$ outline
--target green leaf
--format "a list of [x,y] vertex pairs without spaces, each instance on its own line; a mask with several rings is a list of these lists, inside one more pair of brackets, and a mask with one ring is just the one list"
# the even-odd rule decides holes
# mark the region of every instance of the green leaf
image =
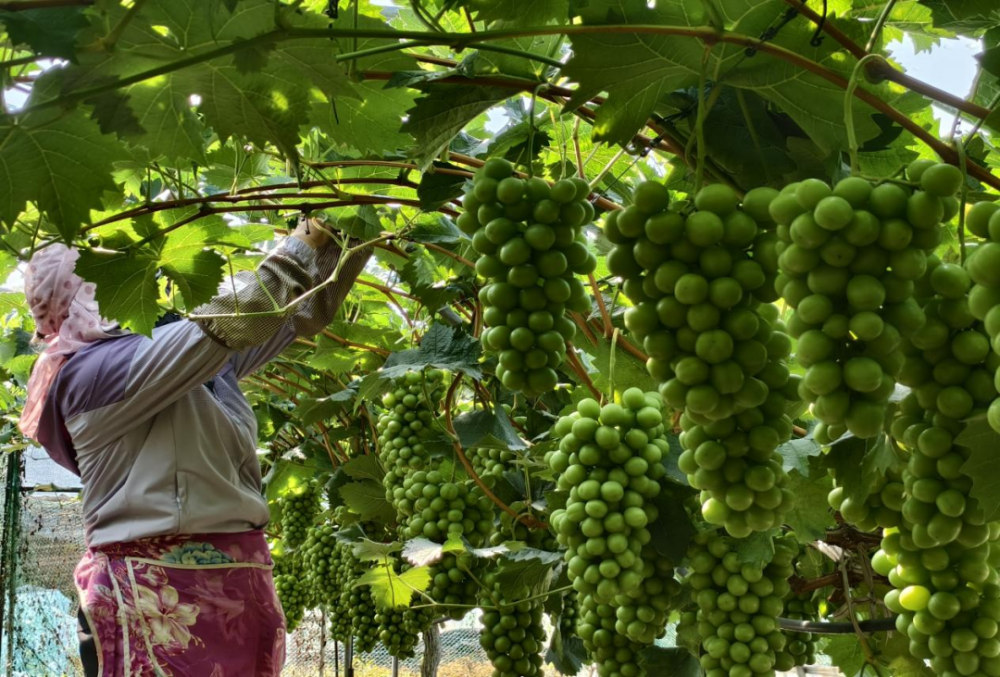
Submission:
[[353,544],[352,551],[355,557],[361,561],[365,562],[372,561],[378,561],[383,562],[401,549],[403,545],[397,542],[385,543],[380,543],[364,538],[363,538]]
[[440,560],[444,553],[444,548],[442,544],[436,543],[426,538],[418,537],[418,538],[406,540],[403,547],[403,557],[411,564],[415,566],[427,566],[435,563]]
[[116,139],[101,134],[97,125],[86,117],[82,111],[74,110],[53,117],[33,114],[20,119],[0,115],[0,183],[4,188],[0,193],[0,221],[10,227],[29,201],[35,202],[66,240],[73,239],[82,224],[90,223],[90,209],[101,209],[102,193],[116,189],[112,176],[113,162],[127,159],[127,155]]
[[822,646],[822,653],[829,657],[833,665],[837,668],[847,677],[856,677],[865,663],[865,656],[860,644],[854,635],[842,635],[826,638]]
[[566,636],[561,632],[560,624],[556,623],[552,639],[545,656],[545,662],[552,665],[562,675],[578,675],[583,665],[588,662],[589,658],[581,638],[573,634]]
[[504,555],[500,561],[496,576],[497,585],[501,596],[510,601],[543,594],[548,590],[552,580],[553,570],[564,560],[560,554],[531,548],[524,548]]
[[510,96],[510,91],[495,87],[477,86],[431,85],[422,86],[424,94],[407,113],[407,120],[403,125],[403,130],[413,135],[417,144],[412,154],[421,170],[425,170],[458,133],[474,118]]
[[557,20],[561,23],[566,23],[569,15],[569,9],[567,0],[547,0],[543,3],[536,0],[465,0],[464,4],[475,13],[475,20],[489,22],[503,20],[527,14],[531,14],[535,21],[543,23],[549,20]]
[[96,285],[96,298],[103,316],[117,321],[125,328],[150,337],[161,310],[157,302],[159,294],[156,278],[157,261],[149,257],[120,255],[109,256],[82,250],[75,271],[84,279]]
[[453,424],[463,449],[484,448],[507,450],[523,450],[529,448],[512,425],[504,409],[499,406],[495,406],[492,411],[480,410],[464,414],[454,419]]
[[838,486],[844,487],[844,497],[861,502],[866,501],[876,482],[897,460],[891,446],[884,435],[866,440],[848,438],[831,446],[825,460],[826,467],[833,470]]
[[[829,476],[822,471],[821,459],[814,457],[806,462],[807,469],[804,474],[799,469],[791,470],[786,488],[793,494],[794,500],[784,519],[786,524],[792,529],[800,542],[806,543],[822,539],[828,529],[836,525],[826,498],[832,486]],[[808,467],[813,465],[815,472],[810,472]]]
[[447,216],[440,216],[434,221],[425,221],[418,223],[408,232],[407,237],[410,241],[421,243],[446,244],[454,244],[468,239]]
[[428,366],[453,371],[462,371],[476,380],[483,378],[479,363],[481,347],[478,341],[459,328],[454,328],[435,322],[422,337],[419,348],[391,354],[379,373],[382,379],[393,379],[403,376],[406,372]]
[[223,269],[226,261],[219,253],[205,248],[206,239],[213,231],[208,224],[200,225],[191,225],[177,230],[168,236],[160,252],[160,265],[165,273],[177,286],[183,297],[185,308],[190,311],[207,302],[217,295],[224,276]]
[[18,11],[0,11],[0,21],[5,27],[10,42],[16,45],[27,45],[36,55],[63,58],[71,61],[75,59],[77,33],[88,24],[82,7],[52,7],[41,9],[29,9]]
[[755,532],[748,537],[737,540],[735,550],[739,557],[739,562],[747,564],[758,564],[763,567],[770,563],[775,553],[774,546],[774,538],[779,530],[770,530],[763,532]]
[[394,522],[396,517],[395,508],[386,499],[386,492],[381,483],[371,480],[363,480],[356,482],[349,483],[340,488],[339,493],[345,504],[350,510],[358,514],[363,521],[375,521],[388,524]]
[[692,538],[696,534],[696,530],[684,505],[686,499],[685,492],[678,490],[660,492],[653,502],[658,511],[658,518],[648,526],[652,537],[651,542],[658,553],[668,558],[675,564],[683,561]]
[[996,471],[996,458],[999,436],[989,424],[985,413],[969,419],[965,430],[954,440],[957,445],[968,448],[971,453],[962,467],[963,472],[972,479],[973,485],[970,495],[976,499],[986,514],[987,521],[993,521],[1000,517],[1000,475]]
[[467,180],[466,177],[440,173],[434,169],[459,169],[455,166],[447,163],[434,162],[430,168],[422,174],[421,180],[417,189],[417,193],[421,208],[427,211],[433,211],[459,197],[463,194],[463,189]]
[[656,391],[658,387],[657,382],[649,376],[644,363],[630,354],[626,353],[619,348],[615,353],[614,370],[611,369],[611,342],[598,334],[596,347],[585,340],[581,340],[576,346],[593,356],[593,366],[597,369],[597,374],[592,374],[593,380],[596,387],[603,392],[609,388],[609,379],[613,375],[615,391],[622,392],[631,387],[637,387],[646,392]]
[[401,574],[397,574],[391,564],[381,564],[367,572],[355,581],[354,586],[370,586],[377,607],[383,609],[399,609],[409,607],[414,594],[425,591],[432,578],[432,573],[428,567],[417,567],[409,569]]
[[271,467],[263,481],[265,489],[265,496],[270,504],[285,496],[297,492],[306,487],[319,470],[316,460],[314,460],[278,458]]
[[299,404],[294,413],[304,426],[310,426],[320,421],[325,421],[342,412],[354,401],[357,394],[353,389],[348,388],[322,398],[315,398],[303,397],[299,399]]
[[648,675],[668,675],[672,677],[700,677],[702,671],[698,659],[685,649],[677,647],[668,647],[652,646],[643,649],[640,655],[640,665],[646,669]]
[[[391,88],[384,82],[367,80],[353,85],[358,98],[342,98],[314,100],[310,109],[310,119],[340,147],[356,149],[360,153],[380,154],[408,147],[413,139],[401,130],[402,114],[414,102],[414,94],[407,89]],[[396,51],[355,60],[355,67],[360,71],[378,71],[391,72],[417,69],[417,61]],[[358,38],[357,50],[369,49],[399,42],[383,38]],[[384,21],[361,15],[357,26],[362,29],[391,29]],[[352,28],[352,18],[348,12],[342,12],[333,25],[337,28]],[[345,38],[337,41],[339,52],[354,51],[353,40]]]
[[375,455],[364,455],[352,459],[346,464],[342,466],[345,473],[353,479],[360,480],[367,479],[382,483],[385,473]]
[[792,440],[780,446],[776,451],[782,456],[783,467],[786,472],[796,471],[804,477],[809,477],[811,459],[818,456],[822,455],[823,449],[811,436]]

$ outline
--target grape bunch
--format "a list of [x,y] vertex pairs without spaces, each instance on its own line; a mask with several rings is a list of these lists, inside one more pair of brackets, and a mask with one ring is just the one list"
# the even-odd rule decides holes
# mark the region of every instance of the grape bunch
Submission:
[[[706,420],[686,408],[680,418],[682,453],[678,460],[678,468],[686,474],[690,485],[700,491],[702,516],[711,524],[722,526],[734,537],[744,537],[755,531],[763,531],[780,524],[794,497],[785,489],[788,479],[777,447],[790,439],[794,427],[787,411],[798,399],[800,377],[791,375],[785,360],[790,350],[789,338],[779,331],[782,327],[777,318],[777,307],[764,303],[752,314],[761,340],[748,343],[757,347],[757,364],[746,382],[755,395],[742,403],[747,406],[733,416],[718,420]],[[672,401],[667,387],[668,403]]]
[[314,600],[311,587],[306,579],[303,563],[295,553],[287,553],[274,557],[273,579],[275,587],[286,621],[286,628],[289,633],[294,632],[304,616],[305,610],[312,607]]
[[[1000,205],[990,202],[980,202],[973,206],[967,214],[966,225],[971,233],[986,240],[971,250],[965,265],[968,276],[973,284],[968,300],[969,310],[976,319],[983,323],[983,327],[991,342],[994,355],[1000,356],[1000,269],[1000,222]],[[994,431],[1000,432],[1000,398],[995,398],[988,408],[987,419]]]
[[592,399],[581,400],[573,413],[558,420],[553,431],[560,440],[559,448],[546,454],[546,461],[558,474],[557,488],[570,491],[565,509],[554,510],[550,522],[560,544],[566,547],[567,572],[580,601],[579,634],[598,666],[601,675],[640,674],[634,654],[663,634],[672,599],[678,593],[671,562],[644,547],[652,541],[648,525],[659,517],[652,500],[661,492],[659,482],[665,471],[661,461],[668,451],[660,395],[631,388],[622,393],[621,403],[600,404]]
[[956,215],[959,206],[953,195],[962,182],[961,173],[954,167],[919,161],[908,167],[908,179],[920,183],[920,191],[889,182],[876,185],[855,176],[842,180],[833,188],[816,178],[788,185],[768,206],[777,225],[780,274],[774,285],[794,311],[788,321],[789,334],[798,339],[796,358],[806,371],[801,392],[822,424],[816,438],[833,442],[848,432],[861,439],[873,438],[883,432],[887,404],[903,365],[899,342],[925,324],[924,312],[914,298],[915,283],[927,271],[927,255],[941,242],[942,223]]
[[749,677],[754,674],[773,675],[778,662],[778,655],[786,650],[788,643],[786,637],[779,629],[777,620],[784,610],[784,598],[791,592],[788,580],[794,572],[792,561],[798,549],[792,538],[775,539],[775,553],[770,563],[762,567],[759,562],[744,563],[734,549],[735,541],[730,537],[704,531],[696,536],[689,550],[689,574],[687,580],[697,607],[696,626],[703,650],[701,665],[707,677]]
[[495,572],[484,577],[484,584],[492,589],[492,596],[483,594],[481,602],[486,608],[481,619],[484,629],[480,636],[480,642],[494,668],[492,677],[505,677],[512,675],[531,677],[542,674],[543,659],[542,654],[545,647],[545,630],[542,624],[544,599],[529,601],[506,599],[497,584]]
[[475,448],[470,455],[469,459],[474,469],[481,478],[487,479],[491,477],[502,477],[504,473],[513,467],[512,461],[516,460],[517,454],[510,450],[491,448]]
[[330,609],[339,604],[340,596],[347,582],[342,578],[345,571],[345,561],[349,556],[348,547],[336,538],[337,527],[329,522],[311,528],[301,551],[301,556],[308,586],[312,590],[316,601]]
[[577,626],[577,630],[589,655],[595,664],[599,677],[640,677],[646,673],[639,663],[639,653],[645,648],[644,644],[631,639],[627,635],[616,632],[615,627],[617,623],[615,608],[610,604],[599,604],[593,596],[581,595],[579,599],[580,605],[580,616]]
[[835,485],[827,497],[830,507],[839,512],[846,522],[865,532],[871,532],[879,528],[885,529],[899,527],[901,520],[901,512],[904,501],[903,463],[895,463],[888,468],[884,474],[877,477],[866,500],[860,501],[845,495],[845,488],[837,483],[834,475]]
[[567,342],[575,336],[575,326],[565,311],[590,312],[591,302],[584,286],[574,275],[593,273],[598,262],[589,249],[582,228],[593,221],[594,209],[587,200],[590,190],[586,180],[562,179],[551,186],[539,178],[522,179],[513,174],[513,165],[502,158],[490,158],[478,171],[463,201],[463,212],[457,219],[458,228],[472,237],[472,246],[479,255],[476,265],[477,274],[488,281],[479,292],[487,328],[482,337],[484,348],[498,356],[497,376],[506,388],[534,397],[554,389],[559,379],[556,370],[566,358]]
[[465,536],[473,546],[478,547],[484,544],[493,530],[493,503],[478,487],[473,480],[447,481],[439,470],[413,472],[402,484],[402,498],[397,501],[399,512],[406,517],[401,528],[402,537],[409,539],[424,537],[437,542],[443,542],[451,534]]
[[[817,644],[817,638],[813,633],[805,632],[786,632],[787,642],[784,650],[776,652],[775,669],[779,671],[789,671],[797,667],[816,664]],[[813,592],[798,595],[792,594],[786,599],[783,617],[793,620],[806,621],[819,621],[819,611]]]
[[558,618],[559,629],[562,637],[571,637],[577,635],[577,625],[580,614],[579,603],[579,592],[572,590],[563,594],[562,599],[561,612]]
[[724,185],[709,185],[694,196],[696,210],[687,215],[669,210],[669,193],[661,183],[644,182],[635,189],[635,205],[607,214],[603,232],[614,245],[606,260],[612,274],[624,279],[623,290],[634,305],[625,312],[625,325],[648,353],[647,370],[661,385],[660,392],[669,405],[710,421],[728,418],[759,401],[761,385],[752,378],[764,365],[761,327],[754,312],[760,294],[770,301],[766,283],[774,265],[766,235],[761,233],[756,221],[740,206],[737,194]]
[[426,469],[429,462],[429,454],[423,443],[433,432],[432,423],[444,394],[444,372],[437,369],[429,369],[425,371],[410,371],[395,383],[393,389],[383,397],[384,412],[379,416],[377,424],[379,458],[387,472],[382,482],[386,490],[387,500],[397,506],[402,499],[404,480],[415,471]]
[[390,655],[403,659],[414,657],[421,634],[434,622],[434,614],[432,609],[428,608],[417,609],[407,608],[405,609],[380,609],[376,615],[380,640]]
[[305,542],[308,532],[320,508],[320,494],[315,485],[311,482],[299,487],[282,498],[281,526],[282,540],[285,547],[289,549],[296,549]]

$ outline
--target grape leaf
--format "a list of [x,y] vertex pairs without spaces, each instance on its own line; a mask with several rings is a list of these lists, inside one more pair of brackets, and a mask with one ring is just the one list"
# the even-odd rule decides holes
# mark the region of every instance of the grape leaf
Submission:
[[426,169],[459,132],[474,118],[511,95],[510,90],[495,87],[475,86],[439,85],[422,85],[423,95],[407,113],[407,119],[402,128],[406,132],[411,133],[417,144],[412,153],[422,171]]
[[781,455],[783,463],[783,467],[786,472],[796,471],[804,477],[810,477],[810,465],[811,459],[821,455],[823,451],[822,446],[813,439],[811,435],[804,438],[794,439],[782,445],[777,449],[777,453]]
[[463,449],[472,449],[478,447],[505,450],[525,450],[528,446],[513,427],[503,407],[495,406],[492,411],[480,410],[464,414],[454,419],[453,424]]
[[10,11],[0,10],[0,21],[5,27],[10,42],[16,45],[27,45],[36,55],[63,58],[69,60],[75,60],[77,33],[87,25],[83,9],[79,7],[52,7],[41,9],[27,9],[19,11]]
[[[177,286],[183,297],[185,308],[190,311],[211,300],[217,293],[224,276],[223,269],[226,260],[218,253],[205,248],[205,241],[210,234],[217,231],[207,223],[180,228],[167,237],[160,252],[160,265],[165,273]],[[223,224],[222,229],[229,230]]]
[[735,550],[739,556],[739,562],[746,564],[752,564],[764,566],[771,562],[775,553],[774,538],[778,531],[773,529],[765,532],[755,532],[749,536],[737,540]]
[[433,564],[439,561],[444,553],[443,545],[434,542],[426,538],[419,537],[412,539],[406,540],[403,547],[403,556],[407,561],[416,566],[424,566]]
[[354,480],[370,479],[378,482],[382,482],[385,476],[385,472],[379,463],[377,456],[373,455],[364,455],[352,459],[342,466],[345,473]]
[[[388,87],[387,83],[371,80],[366,80],[353,85],[358,98],[327,98],[313,101],[310,108],[310,119],[337,144],[345,148],[352,148],[362,153],[377,153],[392,152],[410,145],[411,137],[401,131],[402,114],[413,102],[414,94],[406,89]],[[417,61],[397,51],[357,59],[354,66],[360,71],[392,72],[417,69]],[[385,38],[358,38],[357,50],[371,49],[396,42]],[[383,21],[362,15],[357,26],[362,29],[391,29]],[[353,19],[345,12],[332,24],[336,28],[351,28]],[[354,45],[351,39],[338,40],[338,51],[344,52],[353,51]]]
[[445,216],[441,216],[434,221],[424,221],[416,224],[408,233],[407,238],[414,242],[442,244],[454,244],[464,240],[468,240],[468,236],[461,232],[451,220]]
[[365,521],[374,521],[389,523],[395,521],[396,515],[395,508],[386,499],[386,492],[381,483],[370,480],[361,480],[363,481],[349,483],[340,488],[339,492],[346,506],[361,517]]
[[381,564],[368,571],[355,581],[354,587],[363,586],[370,586],[377,607],[381,609],[400,609],[409,607],[414,593],[425,591],[432,578],[431,570],[427,567],[416,567],[409,569],[401,574],[397,574],[391,564]]
[[551,641],[545,656],[545,662],[553,666],[563,675],[577,675],[585,663],[589,661],[582,639],[574,634],[564,635],[561,631],[559,624],[556,624]]
[[531,548],[524,548],[503,556],[496,574],[496,580],[500,595],[508,600],[516,600],[545,593],[550,585],[554,568],[559,565],[563,558],[560,554]]
[[402,546],[399,542],[383,543],[379,543],[366,538],[363,538],[352,544],[352,551],[355,557],[363,562],[376,561],[384,562],[396,552],[401,550]]
[[847,677],[857,677],[866,661],[864,653],[856,637],[848,635],[839,636],[826,638],[822,648],[822,653],[829,657],[832,663],[836,667]]
[[478,363],[481,352],[481,347],[478,341],[462,330],[435,322],[422,337],[419,348],[391,354],[379,373],[382,379],[393,379],[402,376],[408,371],[429,366],[452,371],[462,371],[478,381],[483,375]]
[[970,450],[970,455],[962,467],[963,473],[972,478],[973,486],[970,495],[976,499],[986,514],[987,521],[992,521],[1000,517],[1000,475],[995,470],[998,435],[991,427],[984,413],[970,419],[965,430],[956,438],[955,443]]
[[0,183],[4,188],[0,193],[0,222],[11,225],[29,201],[34,201],[67,241],[74,237],[82,224],[90,222],[90,209],[100,209],[103,191],[113,191],[116,187],[111,175],[114,162],[127,159],[127,154],[115,138],[102,135],[97,125],[78,110],[52,116],[46,113],[30,114],[21,119],[0,115]]
[[471,10],[475,12],[475,20],[489,22],[502,20],[527,14],[531,14],[536,22],[543,23],[550,19],[557,20],[561,23],[565,23],[569,14],[568,0],[548,0],[541,2],[534,0],[464,0],[464,4]]
[[[813,457],[811,461],[806,459],[807,472],[803,473],[797,469],[790,471],[787,488],[796,497],[785,516],[784,521],[794,532],[799,542],[806,543],[821,539],[828,529],[836,524],[828,505],[827,498],[831,485],[829,478],[822,470],[820,459]],[[813,466],[813,472],[808,471],[809,466]]]
[[866,500],[878,478],[884,475],[886,470],[897,461],[891,446],[883,434],[875,438],[864,440],[852,437],[832,445],[825,459],[825,465],[834,471],[838,486],[844,487],[844,497],[857,501]]
[[157,260],[146,256],[108,255],[96,254],[88,250],[82,250],[75,271],[86,280],[96,284],[95,296],[104,317],[118,321],[124,328],[150,336],[160,313],[156,275],[158,267]]
[[452,164],[434,162],[429,170],[423,173],[420,183],[417,189],[417,193],[422,209],[432,211],[461,196],[467,179],[461,176],[440,173],[433,170],[441,168],[448,169],[459,169]]
[[686,492],[679,490],[661,492],[654,500],[654,504],[658,511],[658,518],[648,526],[651,536],[651,543],[658,553],[668,558],[675,563],[683,561],[692,538],[695,534],[696,530],[684,506]]
[[[568,0],[547,0],[543,2],[524,2],[514,10],[498,17],[487,27],[491,30],[510,30],[556,24],[565,24],[568,17]],[[540,81],[552,66],[535,60],[527,59],[518,55],[511,55],[482,50],[473,53],[462,65],[469,66],[476,74],[488,74],[501,73],[507,76],[515,76]],[[527,36],[493,42],[494,45],[527,53],[556,57],[564,40],[562,35],[544,35],[540,36]],[[494,7],[493,16],[497,14]]]

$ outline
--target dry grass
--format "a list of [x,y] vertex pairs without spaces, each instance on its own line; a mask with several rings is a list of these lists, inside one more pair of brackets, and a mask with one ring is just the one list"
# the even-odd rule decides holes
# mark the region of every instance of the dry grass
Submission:
[[[441,664],[437,673],[436,677],[492,677],[492,668],[490,664],[468,660],[459,660]],[[391,677],[391,669],[384,666],[368,663],[362,660],[355,660],[354,673],[355,677]],[[282,673],[282,677],[319,677],[318,671],[314,669],[295,667],[288,667]],[[400,667],[399,677],[418,677],[420,672]],[[326,669],[322,677],[334,677],[334,671],[332,666]],[[341,674],[345,673],[342,668]]]

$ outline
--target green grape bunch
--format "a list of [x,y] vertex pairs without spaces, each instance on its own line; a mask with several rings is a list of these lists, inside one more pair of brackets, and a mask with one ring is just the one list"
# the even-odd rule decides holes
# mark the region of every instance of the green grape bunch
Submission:
[[762,392],[753,377],[765,365],[760,356],[764,347],[779,351],[778,338],[772,347],[754,312],[760,300],[773,300],[767,284],[774,272],[773,235],[764,232],[747,210],[741,208],[736,193],[722,185],[705,186],[693,199],[697,209],[686,215],[669,208],[669,192],[662,184],[649,181],[636,186],[634,205],[607,215],[603,232],[614,245],[607,258],[610,273],[624,280],[623,291],[634,305],[625,312],[625,326],[650,355],[646,366],[668,404],[711,421],[731,417],[756,402]]
[[778,330],[782,328],[775,305],[765,304],[759,306],[753,316],[761,329],[761,338],[768,336],[767,340],[757,342],[760,367],[748,381],[756,393],[753,400],[743,402],[748,406],[736,415],[718,420],[707,420],[686,408],[680,418],[682,453],[678,460],[678,468],[687,475],[689,484],[700,491],[701,514],[710,524],[724,526],[731,536],[744,537],[755,531],[764,531],[782,523],[783,516],[794,502],[794,498],[786,488],[788,480],[778,448],[790,439],[794,427],[788,412],[797,403],[801,377],[791,375],[785,360],[791,347],[786,336]]
[[305,575],[305,568],[301,557],[296,553],[285,553],[274,557],[273,579],[276,591],[282,607],[286,622],[286,628],[289,633],[294,632],[303,619],[305,611],[313,606],[314,600],[313,590]]
[[[806,632],[787,632],[787,642],[784,650],[776,652],[775,669],[779,671],[789,671],[801,666],[815,665],[817,660],[818,644],[818,638],[814,633]],[[783,617],[791,620],[806,621],[816,621],[820,619],[818,605],[813,592],[798,594],[791,593],[786,599]]]
[[787,304],[795,309],[788,321],[789,333],[798,340],[795,358],[806,371],[800,392],[820,422],[815,438],[822,443],[834,442],[848,432],[864,440],[883,433],[887,405],[905,361],[899,349],[901,340],[922,328],[927,318],[914,297],[915,283],[927,272],[928,256],[941,242],[944,223],[958,212],[958,203],[953,196],[963,180],[957,168],[918,160],[907,169],[907,178],[921,187],[917,190],[890,181],[876,184],[857,177],[843,179],[832,188],[818,178],[788,185],[767,206],[777,225],[780,274],[774,284]]
[[390,655],[402,659],[413,658],[422,633],[430,627],[436,617],[432,608],[413,609],[409,608],[403,609],[381,609],[377,612],[375,620],[377,624],[380,641]]
[[[792,562],[797,552],[797,546],[791,538],[776,538],[774,558],[766,565],[742,562],[735,549],[736,542],[730,537],[704,531],[696,536],[689,550],[689,571],[687,582],[697,608],[697,617],[684,619],[689,624],[694,621],[703,651],[700,661],[707,677],[750,677],[754,675],[774,675],[779,663],[779,656],[787,652],[788,638],[779,630],[778,619],[784,611],[784,600],[790,593],[789,579],[794,573]],[[785,670],[788,662],[786,657],[780,667]]]
[[670,562],[644,557],[643,548],[652,539],[648,526],[659,517],[652,500],[660,493],[659,481],[666,471],[661,461],[669,451],[662,412],[663,403],[658,394],[630,388],[622,394],[622,402],[602,405],[591,399],[581,400],[573,413],[558,420],[554,428],[560,447],[546,455],[547,462],[558,474],[557,486],[570,492],[565,508],[553,511],[551,522],[560,543],[566,548],[567,573],[574,588],[584,598],[593,600],[597,605],[611,605],[616,614],[617,632],[633,641],[650,644],[662,631],[660,624],[671,597],[663,588],[648,591],[643,583],[654,576],[673,576]]
[[348,547],[336,538],[337,527],[332,522],[312,527],[300,552],[309,588],[313,591],[316,601],[330,608],[338,604],[345,582],[344,576],[346,563],[349,556]]
[[576,334],[575,324],[567,317],[567,311],[590,312],[591,302],[584,285],[574,276],[592,274],[598,262],[589,248],[582,228],[594,220],[595,210],[588,200],[590,189],[586,181],[577,178],[560,180],[551,186],[543,179],[515,177],[512,164],[501,158],[490,158],[478,171],[463,200],[463,212],[457,219],[458,228],[472,237],[472,244],[479,257],[475,263],[478,275],[488,281],[479,292],[487,328],[482,337],[484,348],[498,358],[497,376],[507,389],[535,397],[552,390],[558,383],[557,369],[565,359],[568,343]]
[[533,677],[542,675],[543,653],[545,646],[545,630],[542,623],[544,599],[530,600],[511,600],[503,596],[497,583],[495,572],[484,577],[484,583],[493,595],[482,594],[481,603],[486,607],[481,619],[483,630],[480,636],[480,642],[494,668],[492,677]]
[[313,482],[308,482],[282,497],[281,528],[282,539],[286,548],[295,549],[299,547],[305,542],[308,531],[320,509],[320,492]]
[[426,469],[429,463],[429,452],[423,444],[433,433],[432,423],[445,393],[445,372],[437,369],[408,372],[396,382],[393,389],[383,397],[384,412],[379,416],[377,423],[379,460],[387,471],[382,483],[386,489],[386,498],[398,508],[402,497],[404,480],[414,472]]
[[870,493],[864,501],[859,501],[845,495],[845,487],[838,484],[834,475],[835,486],[828,495],[828,502],[831,508],[840,513],[844,521],[865,532],[872,532],[879,528],[886,529],[899,527],[902,518],[901,513],[904,502],[903,470],[906,462],[898,462],[893,464],[874,480]]
[[[970,253],[964,267],[972,286],[968,300],[969,311],[982,325],[983,330],[991,343],[993,356],[1000,356],[1000,275],[997,268],[1000,264],[1000,214],[1000,206],[992,202],[981,202],[974,205],[968,212],[965,225],[972,234],[985,240],[973,249],[969,244]],[[994,397],[987,411],[987,420],[994,431],[1000,432],[1000,397]],[[1000,386],[1000,378],[995,385]],[[990,361],[996,363],[996,358]]]

